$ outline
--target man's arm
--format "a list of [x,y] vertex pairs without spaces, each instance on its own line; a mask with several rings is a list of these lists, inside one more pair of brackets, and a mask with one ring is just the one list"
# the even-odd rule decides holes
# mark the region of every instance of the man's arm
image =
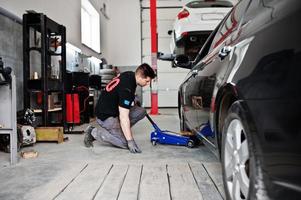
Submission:
[[135,142],[133,138],[130,126],[129,111],[130,110],[119,106],[119,112],[120,124],[124,135],[126,139],[128,144],[127,143],[130,152],[133,153],[141,153],[141,151]]
[[124,135],[126,139],[126,140],[130,141],[128,140],[133,140],[133,138],[130,126],[129,111],[130,110],[119,106],[119,114],[120,124]]

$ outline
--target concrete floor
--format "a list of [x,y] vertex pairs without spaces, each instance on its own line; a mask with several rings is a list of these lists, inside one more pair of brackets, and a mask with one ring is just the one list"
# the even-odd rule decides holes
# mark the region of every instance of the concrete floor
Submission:
[[[26,147],[21,150],[35,149],[39,154],[37,158],[27,159],[20,158],[16,166],[9,166],[9,154],[0,153],[0,200],[45,199],[139,199],[181,199],[186,196],[185,189],[190,194],[188,199],[222,199],[223,193],[220,168],[217,158],[204,146],[191,149],[186,147],[163,145],[152,146],[149,139],[153,126],[145,119],[133,126],[134,137],[142,152],[141,154],[132,154],[127,150],[119,149],[103,143],[95,142],[93,148],[86,148],[83,144],[83,134],[67,134],[69,140],[61,144],[51,143],[38,143],[31,147]],[[159,127],[173,131],[179,131],[179,123],[176,109],[160,109],[161,115],[152,117]],[[94,189],[88,185],[95,185]],[[112,185],[119,185],[114,188]],[[132,188],[137,188],[134,192]]]

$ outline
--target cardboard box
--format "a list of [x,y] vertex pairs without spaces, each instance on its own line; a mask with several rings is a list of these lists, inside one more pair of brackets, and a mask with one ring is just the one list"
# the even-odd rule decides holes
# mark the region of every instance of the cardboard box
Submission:
[[32,158],[36,158],[38,156],[38,152],[34,150],[28,150],[26,151],[21,151],[21,157],[25,159]]

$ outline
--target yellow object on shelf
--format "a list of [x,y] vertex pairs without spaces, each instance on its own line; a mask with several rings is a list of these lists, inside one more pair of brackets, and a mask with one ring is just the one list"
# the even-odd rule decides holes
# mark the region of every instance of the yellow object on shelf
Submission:
[[54,141],[58,143],[62,143],[64,139],[64,136],[63,127],[37,127],[36,129],[35,127],[36,136],[36,140],[39,141]]

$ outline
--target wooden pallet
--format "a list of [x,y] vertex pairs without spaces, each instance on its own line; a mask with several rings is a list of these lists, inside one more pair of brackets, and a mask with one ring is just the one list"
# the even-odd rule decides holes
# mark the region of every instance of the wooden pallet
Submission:
[[58,143],[62,143],[64,140],[64,136],[63,127],[37,127],[36,129],[35,127],[36,136],[36,140],[39,141],[53,141]]
[[71,199],[84,199],[127,200],[131,199],[156,200],[177,199],[202,200],[221,200],[225,199],[222,181],[222,176],[220,163],[204,163],[196,162],[188,163],[184,162],[180,163],[160,163],[124,164],[115,164],[99,162],[90,163],[78,162],[73,164],[71,168],[64,171],[59,171],[50,182],[39,187],[33,188],[30,192],[25,195],[25,199],[37,200],[40,199],[54,199],[58,200]]

